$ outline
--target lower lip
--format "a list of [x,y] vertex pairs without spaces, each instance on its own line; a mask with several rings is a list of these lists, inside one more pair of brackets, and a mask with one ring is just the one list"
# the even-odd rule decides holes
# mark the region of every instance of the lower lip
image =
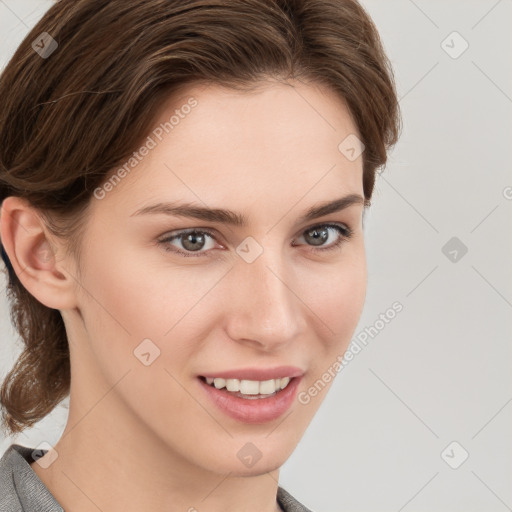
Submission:
[[217,407],[230,417],[242,422],[249,423],[265,423],[277,419],[289,409],[294,400],[301,377],[296,377],[291,379],[286,388],[267,398],[249,399],[240,398],[229,393],[209,385],[200,378],[198,380],[210,399],[215,403]]

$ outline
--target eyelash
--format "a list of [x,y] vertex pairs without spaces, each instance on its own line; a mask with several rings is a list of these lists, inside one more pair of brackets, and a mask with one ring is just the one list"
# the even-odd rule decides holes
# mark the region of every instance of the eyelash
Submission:
[[[174,240],[190,234],[206,234],[215,239],[214,233],[207,229],[200,229],[195,228],[181,231],[177,234],[163,238],[165,239],[158,240],[158,244],[163,246],[163,249],[168,252],[175,253],[185,257],[199,257],[205,255],[208,251],[187,252],[177,249],[171,247],[168,243]],[[306,229],[303,233],[319,228],[326,227],[334,229],[338,231],[340,235],[337,241],[325,247],[319,248],[312,247],[312,252],[321,253],[334,250],[338,248],[346,241],[352,237],[353,231],[348,226],[329,223],[319,224]]]

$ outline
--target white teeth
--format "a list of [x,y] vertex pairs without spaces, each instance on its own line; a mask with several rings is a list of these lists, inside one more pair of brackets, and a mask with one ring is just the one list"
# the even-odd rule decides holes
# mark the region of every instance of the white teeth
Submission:
[[285,377],[280,379],[280,388],[283,389],[287,386],[290,381],[290,379],[289,377]]
[[246,395],[256,395],[260,394],[265,395],[270,395],[287,387],[290,381],[289,377],[260,381],[232,379],[214,378],[207,377],[206,381],[209,385],[213,385],[216,389],[221,389],[225,387],[228,391],[235,392],[239,392]]
[[259,383],[259,393],[262,394],[271,394],[275,392],[276,390],[276,383],[275,379],[264,381]]
[[239,391],[244,394],[255,395],[259,394],[261,392],[259,391],[260,385],[258,381],[242,380],[241,380],[240,383],[240,387]]
[[227,379],[226,382],[226,388],[228,391],[235,392],[239,392],[240,390],[240,380],[236,379]]
[[213,383],[214,381],[214,386],[218,389],[225,387],[226,383],[225,379],[219,378],[214,378]]

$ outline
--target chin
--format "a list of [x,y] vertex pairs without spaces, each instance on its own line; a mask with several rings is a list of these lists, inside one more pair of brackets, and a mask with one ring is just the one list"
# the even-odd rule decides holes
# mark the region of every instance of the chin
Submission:
[[[286,461],[292,452],[294,447],[285,447],[281,443],[277,449],[264,440],[258,441],[256,437],[253,444],[249,441],[235,441],[236,447],[234,450],[229,449],[217,454],[213,453],[209,454],[208,462],[203,461],[203,467],[213,472],[221,474],[239,477],[244,477],[259,476],[279,469]],[[234,456],[228,456],[228,453],[233,453]]]

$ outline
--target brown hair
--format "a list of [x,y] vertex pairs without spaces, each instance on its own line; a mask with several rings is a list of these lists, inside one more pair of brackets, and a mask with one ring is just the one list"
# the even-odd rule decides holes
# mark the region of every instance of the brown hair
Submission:
[[[213,83],[247,91],[264,78],[299,78],[327,85],[347,103],[366,148],[363,154],[363,187],[366,200],[371,198],[377,169],[387,162],[387,150],[397,142],[401,128],[400,111],[395,88],[393,72],[373,21],[357,0],[61,0],[54,4],[21,43],[0,77],[0,201],[11,195],[22,197],[40,212],[51,232],[65,240],[80,269],[80,235],[94,189],[110,177],[113,170],[131,154],[148,131],[164,101],[175,91],[196,83]],[[44,417],[69,394],[70,380],[69,350],[65,327],[59,310],[45,307],[22,286],[2,249],[2,256],[9,271],[8,293],[12,321],[25,347],[1,386],[2,429],[9,434],[20,432]],[[59,46],[44,58],[31,46],[43,32],[50,34]]]

